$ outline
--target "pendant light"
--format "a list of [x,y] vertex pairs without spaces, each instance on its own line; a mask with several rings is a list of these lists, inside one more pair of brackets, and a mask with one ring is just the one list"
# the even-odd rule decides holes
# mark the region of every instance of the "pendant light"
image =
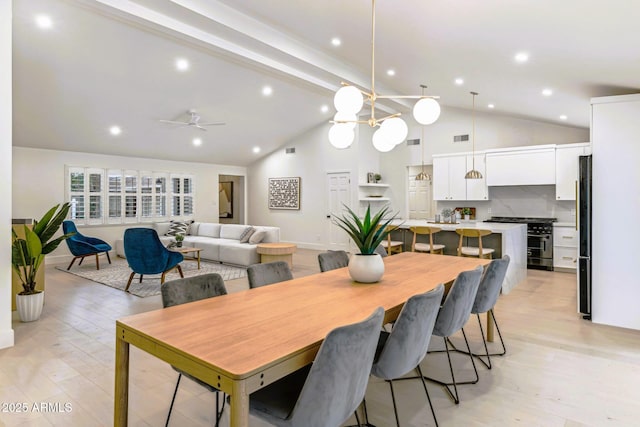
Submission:
[[472,95],[472,151],[472,169],[468,171],[465,175],[465,179],[482,179],[483,177],[482,173],[475,169],[475,96],[479,94],[475,92],[470,92]]
[[[424,124],[421,128],[421,138],[420,142],[421,148],[421,172],[418,173],[415,178],[416,181],[431,181],[431,176],[425,172],[424,167],[425,169],[424,160],[424,146],[425,142],[424,135]],[[422,85],[419,86],[422,88],[422,96],[424,96],[424,92],[427,87],[428,86]]]

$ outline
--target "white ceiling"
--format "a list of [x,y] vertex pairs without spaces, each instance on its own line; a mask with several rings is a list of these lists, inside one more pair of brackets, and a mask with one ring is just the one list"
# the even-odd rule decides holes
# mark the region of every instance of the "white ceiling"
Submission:
[[[333,116],[332,98],[342,79],[359,85],[364,89],[371,88],[371,2],[367,0],[326,0],[315,2],[287,0],[21,0],[13,2],[14,145],[97,153],[224,164],[245,166]],[[629,0],[378,0],[376,18],[376,93],[383,94],[419,95],[421,83],[429,86],[428,94],[439,95],[444,106],[470,108],[470,91],[480,92],[475,105],[484,110],[489,102],[495,104],[493,112],[578,127],[589,127],[589,101],[591,97],[640,92],[640,39],[635,32],[636,16],[640,16],[640,2]],[[186,110],[195,108],[205,121],[224,121],[227,125],[211,127],[205,132],[190,127],[178,128],[159,123],[158,119],[187,120]],[[34,23],[35,14],[47,14],[53,19],[53,29],[41,30]],[[409,113],[407,101],[386,101],[384,110]],[[177,57],[188,58],[192,67],[186,72],[178,72],[173,65]],[[512,57],[521,50],[531,54],[527,64],[517,64]],[[114,123],[122,127],[123,133],[115,138],[107,131]],[[273,96],[263,97],[260,91],[265,84],[273,87]],[[190,141],[195,137],[203,138],[203,145],[195,148]],[[336,48],[329,41],[338,35],[343,45]],[[542,88],[551,88],[554,93],[548,98],[541,95]],[[452,83],[457,76],[465,79],[463,87]],[[322,104],[330,106],[330,113],[319,112]],[[390,67],[397,72],[393,78],[385,74]],[[262,148],[260,155],[252,152],[254,145]]]

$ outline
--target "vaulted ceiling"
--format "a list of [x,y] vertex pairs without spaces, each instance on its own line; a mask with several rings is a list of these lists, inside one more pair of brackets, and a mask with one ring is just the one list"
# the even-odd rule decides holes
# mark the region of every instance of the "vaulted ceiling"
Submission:
[[[371,89],[371,2],[367,0],[328,0],[317,2],[282,0],[14,0],[13,40],[14,120],[14,145],[97,153],[246,166],[311,128],[327,122],[333,116],[333,94],[343,80]],[[376,4],[375,87],[379,94],[418,95],[422,84],[446,106],[470,108],[470,91],[479,92],[475,105],[489,112],[578,127],[589,127],[590,97],[640,92],[640,39],[634,32],[640,3],[624,0],[516,0],[378,0]],[[189,120],[188,109],[196,109],[203,122],[226,122],[203,131],[194,127],[163,124],[159,120]],[[407,100],[392,100],[380,104],[384,111],[410,113]],[[41,29],[35,21],[38,15],[50,16],[51,28]],[[188,60],[189,70],[176,70],[176,59]],[[528,53],[529,60],[520,64],[513,57],[520,52]],[[116,124],[123,131],[117,137],[110,134],[109,129]],[[341,39],[340,47],[330,43],[335,36]],[[262,94],[266,85],[273,91],[268,97]],[[201,146],[192,145],[193,138],[201,138]],[[542,95],[543,89],[551,89],[552,95]]]

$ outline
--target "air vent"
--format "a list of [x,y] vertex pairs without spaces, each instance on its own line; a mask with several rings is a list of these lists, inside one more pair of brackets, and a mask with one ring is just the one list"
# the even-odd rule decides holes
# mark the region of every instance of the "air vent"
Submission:
[[467,134],[465,135],[458,135],[454,136],[454,143],[457,142],[468,142],[469,140],[469,135]]
[[412,140],[407,140],[407,145],[410,146],[420,145],[420,139],[410,139]]
[[291,148],[286,148],[285,151],[286,154],[294,154],[296,151],[295,147],[289,147]]

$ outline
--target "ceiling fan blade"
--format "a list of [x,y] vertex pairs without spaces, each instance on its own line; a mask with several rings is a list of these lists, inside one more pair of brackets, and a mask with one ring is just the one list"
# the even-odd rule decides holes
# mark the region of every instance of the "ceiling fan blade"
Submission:
[[227,123],[223,122],[210,122],[208,123],[198,123],[198,126],[209,126],[224,125]]
[[195,124],[197,125],[192,125],[195,127],[203,131],[207,131],[207,129],[203,127],[199,126],[201,125]]
[[163,120],[159,120],[159,122],[164,123],[171,124],[184,125],[188,125],[189,123],[177,121]]

